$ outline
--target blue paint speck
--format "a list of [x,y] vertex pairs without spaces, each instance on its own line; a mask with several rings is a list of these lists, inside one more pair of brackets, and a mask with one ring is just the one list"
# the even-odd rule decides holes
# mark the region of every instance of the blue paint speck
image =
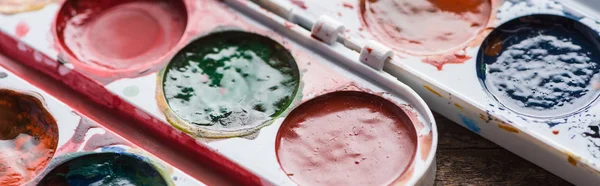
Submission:
[[125,152],[125,149],[121,147],[115,146],[110,146],[106,147],[102,147],[100,151],[103,152],[108,152],[121,153]]
[[480,130],[480,129],[475,122],[471,119],[463,115],[459,115],[465,126],[472,131],[477,132],[481,131]]

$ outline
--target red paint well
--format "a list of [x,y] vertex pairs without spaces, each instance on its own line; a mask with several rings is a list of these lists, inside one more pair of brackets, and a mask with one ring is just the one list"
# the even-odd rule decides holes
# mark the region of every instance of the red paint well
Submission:
[[68,62],[74,63],[77,67],[79,63],[83,64],[81,68],[91,68],[95,74],[108,75],[112,71],[121,71],[133,70],[142,71],[157,63],[159,59],[171,51],[181,39],[187,24],[187,15],[185,7],[181,1],[155,0],[127,0],[123,1],[111,0],[105,1],[82,0],[78,1],[66,1],[58,15],[55,23],[59,45],[68,56]]
[[23,21],[21,21],[16,25],[15,35],[17,38],[21,38],[27,35],[30,29],[27,23]]
[[286,118],[277,135],[276,148],[278,159],[285,172],[299,185],[379,185],[390,184],[399,178],[411,164],[415,155],[417,144],[417,139],[415,129],[410,118],[400,107],[389,101],[376,95],[355,91],[341,91],[327,94],[308,101],[298,107]]

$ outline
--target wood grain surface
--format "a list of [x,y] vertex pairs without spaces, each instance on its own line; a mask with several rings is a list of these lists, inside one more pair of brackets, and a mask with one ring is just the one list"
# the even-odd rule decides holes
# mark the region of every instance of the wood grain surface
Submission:
[[435,182],[435,186],[446,185],[528,185],[536,186],[571,185],[571,184],[543,169],[508,151],[440,115],[435,114],[437,124],[439,132],[439,143],[437,153],[437,170]]

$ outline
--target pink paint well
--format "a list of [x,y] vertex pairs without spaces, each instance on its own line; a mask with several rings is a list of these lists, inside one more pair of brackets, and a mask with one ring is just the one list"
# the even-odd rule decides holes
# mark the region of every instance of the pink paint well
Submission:
[[154,0],[145,1],[139,0],[130,0],[120,1],[114,0],[102,1],[84,0],[82,1],[66,1],[58,15],[55,23],[58,45],[62,49],[62,53],[67,55],[67,61],[84,70],[100,76],[110,76],[116,73],[120,76],[134,76],[156,64],[177,45],[184,33],[187,22],[187,12],[184,4],[180,1]]

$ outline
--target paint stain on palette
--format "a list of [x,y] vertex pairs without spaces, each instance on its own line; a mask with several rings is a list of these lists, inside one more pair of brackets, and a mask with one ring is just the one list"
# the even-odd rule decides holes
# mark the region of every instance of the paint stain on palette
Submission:
[[164,186],[168,185],[166,181],[158,170],[151,164],[135,156],[123,153],[114,153],[100,153],[88,154],[73,158],[57,166],[44,176],[38,185],[43,186],[68,185],[149,185]]
[[0,13],[7,14],[13,14],[23,12],[36,10],[40,9],[53,2],[55,2],[55,0],[1,0],[0,3]]
[[174,112],[175,117],[168,117],[170,121],[176,125],[184,125],[192,131],[203,131],[210,133],[228,133],[249,134],[281,114],[290,105],[299,89],[299,70],[291,54],[283,46],[264,36],[238,31],[224,31],[207,35],[193,42],[179,52],[165,69],[161,84],[164,94],[159,96],[159,101],[163,96],[169,108],[166,112]]
[[551,15],[533,15],[512,20],[502,25],[490,34],[482,46],[477,59],[478,75],[481,79],[483,84],[495,99],[511,110],[527,115],[538,117],[556,117],[571,114],[588,106],[597,98],[600,93],[597,88],[593,87],[594,82],[600,81],[600,61],[599,38],[596,32],[584,25],[569,18]]
[[[57,17],[56,26],[59,47],[63,48],[67,57],[67,62],[72,62],[76,67],[84,68],[98,76],[110,76],[109,72],[116,72],[123,73],[133,70],[144,71],[166,54],[178,43],[184,32],[187,22],[187,14],[183,2],[179,1],[153,0],[144,1],[138,0],[128,0],[124,1],[112,0],[105,1],[85,0],[69,0],[64,4]],[[129,74],[117,74],[127,76]]]
[[58,142],[58,129],[56,121],[45,108],[41,100],[33,96],[6,89],[0,89],[0,185],[21,185],[37,176],[48,164],[55,152]]
[[472,41],[485,29],[492,14],[492,0],[388,0],[384,1],[374,0],[360,0],[360,13],[363,24],[372,34],[375,38],[396,50],[415,55],[428,56],[423,61],[436,66],[440,71],[445,63],[460,63],[471,58],[466,56],[464,49]]
[[411,164],[416,152],[417,140],[415,129],[409,116],[399,107],[393,103],[379,96],[357,91],[340,91],[323,95],[310,100],[297,107],[289,114],[279,130],[276,143],[276,150],[279,163],[290,178],[300,185],[383,185],[392,183],[399,179]]

